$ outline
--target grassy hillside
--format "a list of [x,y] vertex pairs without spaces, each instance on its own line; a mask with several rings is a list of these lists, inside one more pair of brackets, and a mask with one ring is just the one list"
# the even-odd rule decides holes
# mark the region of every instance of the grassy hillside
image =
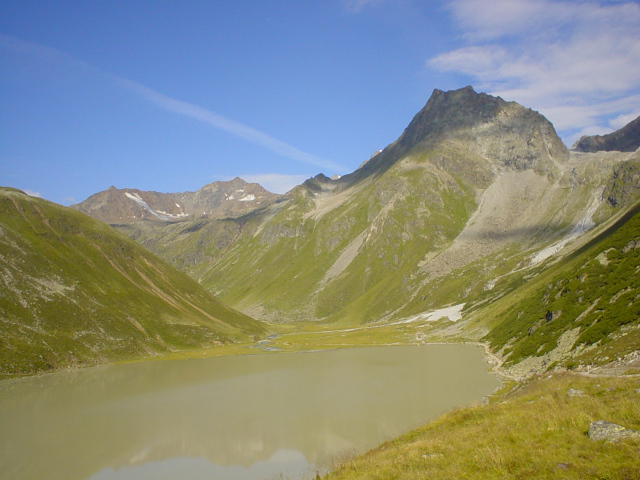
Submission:
[[[636,430],[640,430],[640,410],[638,401],[640,382],[637,378],[590,378],[567,374],[539,379],[510,395],[498,395],[490,405],[472,407],[454,411],[423,427],[382,445],[367,453],[339,464],[334,472],[323,478],[328,480],[389,479],[595,479],[619,480],[640,478],[640,439],[612,442],[591,440],[587,434],[591,422],[605,420]],[[580,390],[583,395],[569,396],[569,389]]]
[[[274,321],[321,319],[349,324],[371,322],[404,306],[427,275],[419,268],[425,254],[446,248],[461,230],[475,208],[475,189],[486,187],[492,175],[488,164],[480,158],[465,156],[454,145],[400,163],[384,172],[345,191],[336,193],[317,180],[308,181],[287,201],[243,217],[212,221],[203,220],[156,226],[144,223],[118,227],[121,231],[191,275],[228,303]],[[435,304],[447,301],[450,297],[433,295],[429,300]]]
[[231,304],[250,311],[257,305],[272,315],[270,319],[324,319],[329,322],[340,321],[345,324],[370,322],[397,309],[407,301],[420,280],[416,268],[426,253],[435,250],[452,241],[462,228],[475,207],[473,189],[449,173],[436,171],[428,161],[390,169],[374,181],[366,182],[347,192],[333,205],[334,195],[312,184],[301,187],[295,197],[258,228],[253,235],[240,237],[219,261],[208,265],[200,280],[203,285],[217,292]]
[[567,258],[542,272],[503,298],[477,312],[476,317],[490,320],[491,330],[483,339],[505,359],[505,367],[510,367],[514,373],[527,374],[527,369],[538,370],[550,369],[557,365],[575,368],[581,365],[600,365],[640,348],[640,282],[638,274],[640,267],[640,205],[636,205],[610,228]]
[[592,200],[605,194],[617,202],[614,208],[608,202],[597,211],[600,223],[635,200],[639,191],[632,180],[640,168],[637,162],[624,162],[625,172],[616,167],[617,158],[578,158],[568,163],[556,177],[520,170],[494,178],[489,162],[454,144],[441,144],[436,148],[418,149],[380,173],[344,190],[319,178],[307,182],[296,190],[289,200],[242,217],[219,220],[202,219],[163,225],[146,222],[117,226],[124,233],[185,272],[233,307],[272,321],[322,320],[344,324],[356,324],[414,315],[450,303],[471,303],[485,296],[488,285],[526,265],[536,252],[569,234],[583,218]]
[[192,279],[159,259],[137,244],[108,226],[76,211],[28,196],[20,191],[2,188],[0,192],[0,373],[4,375],[32,373],[57,369],[72,365],[87,365],[133,358],[182,349],[222,344],[260,335],[265,331],[262,324],[222,304]]

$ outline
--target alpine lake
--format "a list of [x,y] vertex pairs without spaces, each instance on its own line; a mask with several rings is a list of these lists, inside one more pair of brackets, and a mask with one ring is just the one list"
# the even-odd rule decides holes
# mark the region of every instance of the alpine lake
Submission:
[[387,346],[349,348],[301,353],[269,353],[197,359],[150,361],[65,371],[34,377],[17,378],[0,382],[0,477],[10,479],[90,480],[159,479],[308,479],[325,472],[351,455],[365,451],[421,425],[451,409],[480,401],[499,386],[499,379],[490,372],[480,347],[456,344],[455,345]]

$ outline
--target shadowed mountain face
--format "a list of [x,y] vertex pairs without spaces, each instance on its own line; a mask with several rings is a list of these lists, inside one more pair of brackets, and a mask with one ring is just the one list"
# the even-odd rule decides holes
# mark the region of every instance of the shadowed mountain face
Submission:
[[514,103],[474,91],[469,87],[449,92],[436,91],[398,139],[351,174],[334,180],[321,174],[296,187],[282,201],[232,218],[191,220],[170,224],[135,222],[119,227],[122,231],[190,275],[233,306],[256,317],[277,321],[320,320],[353,324],[408,317],[446,304],[469,303],[481,298],[505,277],[515,284],[543,264],[584,242],[594,227],[630,205],[638,196],[638,185],[631,180],[640,172],[640,161],[630,153],[569,153],[548,121],[538,113]]
[[586,152],[609,151],[634,152],[640,147],[640,116],[634,120],[622,128],[616,131],[606,135],[586,136],[581,137],[572,147],[577,151]]
[[137,244],[108,226],[77,211],[29,196],[17,190],[0,188],[0,374],[22,374],[53,370],[74,365],[90,365],[147,356],[182,349],[218,345],[263,334],[264,328],[260,323],[222,304],[191,278],[167,264]]
[[174,193],[147,192],[134,189],[118,189],[113,187],[93,195],[84,201],[71,207],[109,224],[123,224],[143,220],[159,222],[175,222],[202,217],[217,218],[234,217],[256,209],[265,207],[283,197],[269,192],[256,183],[248,183],[238,177],[230,181],[210,183],[196,192]]

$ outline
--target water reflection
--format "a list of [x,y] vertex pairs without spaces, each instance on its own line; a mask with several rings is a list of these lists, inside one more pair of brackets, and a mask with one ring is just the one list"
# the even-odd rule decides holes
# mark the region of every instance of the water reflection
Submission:
[[312,477],[316,472],[315,467],[309,464],[299,451],[280,450],[265,462],[258,462],[248,467],[234,465],[226,466],[216,465],[203,458],[178,458],[148,463],[138,467],[124,467],[118,470],[108,468],[95,475],[91,476],[89,480],[141,480],[174,479],[185,478],[191,480],[231,479],[238,480],[252,480],[260,478],[275,479]]
[[417,347],[374,347],[310,353],[261,355],[143,363],[105,367],[2,382],[0,388],[0,470],[5,478],[94,479],[144,478],[148,471],[154,471],[150,478],[176,478],[173,468],[188,468],[181,478],[195,478],[207,469],[208,478],[270,478],[272,465],[292,465],[292,479],[311,467],[326,468],[340,452],[366,449],[408,430],[453,407],[477,400],[497,387],[497,380],[488,373],[479,348],[461,345],[432,345]]

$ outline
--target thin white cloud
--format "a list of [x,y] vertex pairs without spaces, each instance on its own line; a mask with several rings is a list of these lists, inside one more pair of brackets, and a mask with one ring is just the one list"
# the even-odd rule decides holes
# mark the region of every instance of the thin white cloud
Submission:
[[311,176],[304,175],[290,175],[274,173],[268,173],[266,174],[258,174],[240,175],[241,178],[250,183],[257,183],[269,191],[275,193],[284,194],[296,186],[301,184]]
[[31,57],[41,62],[47,62],[73,68],[88,70],[99,73],[98,69],[87,63],[79,60],[66,53],[56,49],[31,42],[25,41],[9,35],[0,34],[0,47],[9,51],[17,54]]
[[632,113],[624,115],[624,114],[610,120],[609,125],[614,129],[619,129],[623,127],[640,116],[640,109]]
[[22,190],[28,195],[33,197],[42,198],[41,193],[27,189]]
[[538,29],[539,24],[554,26],[563,21],[571,14],[571,10],[566,8],[566,4],[544,0],[451,0],[446,6],[451,12],[457,25],[462,31],[464,36],[471,41],[494,39],[510,35],[521,35]]
[[539,110],[551,120],[559,131],[564,131],[566,141],[581,131],[599,129],[605,133],[620,124],[613,119],[628,118],[640,109],[640,5],[633,2],[523,0],[451,0],[447,6],[466,46],[439,55],[429,60],[427,65],[435,70],[465,74],[475,79],[477,88]]
[[345,171],[345,167],[305,152],[295,147],[274,138],[263,132],[230,119],[202,107],[186,102],[172,98],[136,82],[120,77],[112,76],[118,85],[131,91],[158,107],[165,110],[201,121],[211,126],[261,146],[273,152],[288,158],[304,163],[331,170]]
[[331,172],[336,171],[346,171],[345,167],[330,161],[305,152],[293,146],[279,140],[261,131],[230,119],[224,116],[199,106],[170,97],[141,84],[126,78],[103,72],[89,64],[78,60],[68,54],[52,48],[0,34],[0,46],[21,54],[29,55],[44,60],[64,63],[79,68],[88,69],[98,74],[109,78],[121,87],[141,97],[161,109],[206,123],[215,128],[263,147],[279,155],[293,160],[325,169]]

